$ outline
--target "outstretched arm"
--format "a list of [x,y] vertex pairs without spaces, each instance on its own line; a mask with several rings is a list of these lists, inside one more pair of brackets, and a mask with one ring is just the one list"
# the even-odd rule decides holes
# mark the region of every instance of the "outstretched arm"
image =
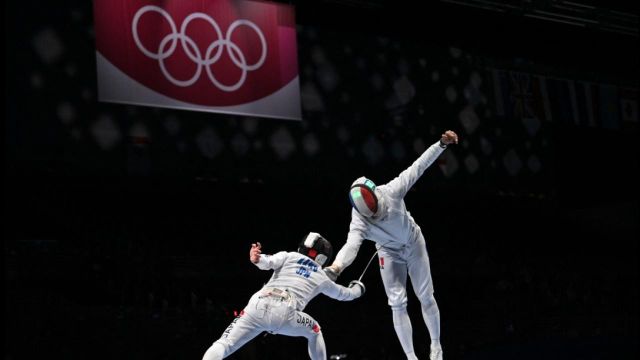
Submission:
[[440,140],[429,147],[410,167],[406,169],[395,178],[387,184],[391,192],[398,197],[404,197],[408,191],[429,166],[435,161],[449,144],[458,144],[458,137],[456,133],[450,130],[446,130],[441,136]]
[[337,284],[332,281],[327,281],[323,283],[321,292],[326,295],[334,299],[341,301],[350,301],[360,297],[363,295],[366,289],[363,283],[357,280],[352,280],[348,288],[341,285]]
[[261,252],[261,245],[259,242],[252,244],[250,251],[250,261],[262,270],[275,269],[282,267],[286,259],[287,253],[283,251],[272,255],[263,255]]
[[340,250],[331,266],[324,268],[325,272],[331,280],[335,281],[341,272],[353,262],[366,235],[366,224],[363,223],[362,220],[355,215],[355,210],[352,210],[352,218],[346,243]]

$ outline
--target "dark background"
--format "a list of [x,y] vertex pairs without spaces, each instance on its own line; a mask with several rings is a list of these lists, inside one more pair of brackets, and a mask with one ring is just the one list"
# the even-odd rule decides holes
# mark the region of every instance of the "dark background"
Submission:
[[[447,129],[456,131],[462,140],[431,166],[406,197],[406,205],[425,234],[442,322],[442,339],[446,359],[636,359],[638,354],[638,195],[637,120],[587,126],[555,115],[552,121],[526,121],[515,115],[497,115],[491,72],[496,69],[635,89],[636,105],[638,76],[637,15],[634,35],[525,17],[518,10],[502,13],[444,2],[405,6],[383,1],[296,1],[300,76],[304,118],[302,122],[221,115],[103,103],[97,101],[91,2],[50,2],[35,4],[11,1],[5,7],[6,38],[5,202],[5,359],[198,359],[269,276],[246,261],[251,242],[260,241],[266,253],[292,249],[308,231],[320,232],[339,249],[347,235],[350,210],[346,191],[355,177],[366,175],[380,184],[391,180]],[[319,295],[305,310],[321,323],[329,354],[348,354],[350,359],[403,359],[377,269],[371,268],[362,280],[369,286],[366,296],[351,303],[339,303]],[[304,339],[261,335],[229,358],[242,359],[306,359]],[[429,342],[417,299],[411,293],[409,304],[417,356],[427,358]],[[344,284],[359,276],[375,247],[366,241],[357,259],[338,280]],[[585,2],[602,11],[636,12],[626,4]],[[460,113],[471,105],[476,121],[467,122]],[[510,2],[525,7],[537,2]]]

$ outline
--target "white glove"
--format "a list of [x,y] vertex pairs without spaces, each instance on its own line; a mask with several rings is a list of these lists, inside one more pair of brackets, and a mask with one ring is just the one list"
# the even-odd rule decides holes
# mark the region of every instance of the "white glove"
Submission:
[[351,288],[357,285],[358,286],[359,286],[361,290],[361,294],[358,296],[362,296],[365,293],[366,289],[365,285],[360,281],[358,280],[352,280],[349,284],[349,288]]

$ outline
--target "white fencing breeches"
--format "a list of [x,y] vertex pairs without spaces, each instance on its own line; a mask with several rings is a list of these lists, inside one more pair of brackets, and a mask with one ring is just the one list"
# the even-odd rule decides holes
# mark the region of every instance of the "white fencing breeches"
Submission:
[[204,355],[203,360],[219,360],[228,356],[240,348],[249,341],[264,331],[276,334],[291,336],[302,336],[307,338],[309,355],[312,360],[326,360],[326,349],[322,333],[318,324],[312,317],[303,312],[295,310],[295,301],[284,301],[278,298],[270,297],[264,297],[256,293],[239,316],[234,319],[221,336],[207,351]]
[[388,299],[388,303],[392,309],[393,313],[394,327],[404,351],[409,359],[413,359],[414,353],[412,338],[412,326],[406,308],[408,299],[406,289],[407,274],[410,279],[416,295],[420,301],[424,320],[429,331],[432,342],[439,342],[440,334],[440,319],[438,307],[433,294],[434,292],[428,256],[424,237],[420,233],[417,239],[400,249],[379,248],[378,254],[382,279]]

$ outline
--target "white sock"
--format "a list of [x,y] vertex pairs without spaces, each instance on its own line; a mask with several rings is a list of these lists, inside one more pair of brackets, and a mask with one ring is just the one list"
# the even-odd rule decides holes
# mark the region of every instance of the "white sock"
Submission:
[[440,316],[438,307],[434,297],[431,294],[426,300],[421,303],[421,308],[424,320],[429,332],[432,344],[436,344],[440,345]]
[[418,360],[414,352],[412,337],[412,327],[410,319],[407,311],[405,306],[401,308],[392,308],[394,328],[397,334],[399,340],[408,360]]
[[315,336],[308,338],[308,352],[311,360],[326,360],[326,348],[324,340],[321,332]]

